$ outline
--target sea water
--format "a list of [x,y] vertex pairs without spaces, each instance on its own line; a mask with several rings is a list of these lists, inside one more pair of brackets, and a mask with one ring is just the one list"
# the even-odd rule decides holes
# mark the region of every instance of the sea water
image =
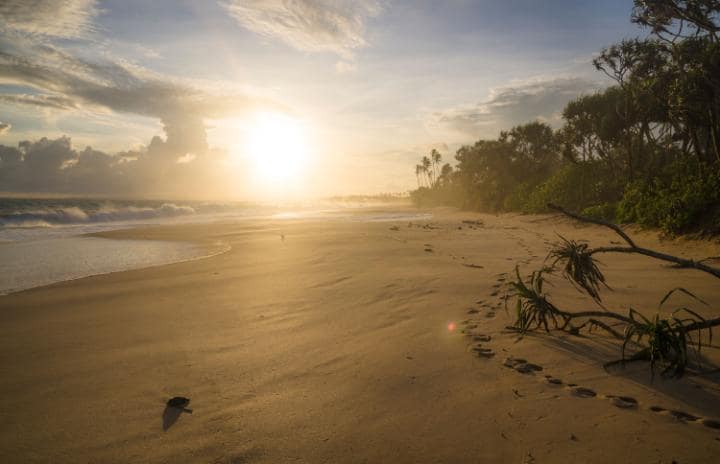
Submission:
[[405,209],[371,208],[361,204],[348,205],[329,202],[297,205],[278,205],[239,203],[182,202],[80,199],[34,199],[0,198],[0,295],[58,282],[94,275],[166,264],[204,257],[223,251],[227,247],[222,244],[212,247],[187,242],[146,240],[122,240],[86,236],[91,233],[164,224],[179,224],[241,221],[251,219],[290,220],[294,219],[356,221],[366,222],[427,220],[433,216]]
[[207,255],[209,251],[207,247],[192,243],[149,240],[120,240],[91,237],[60,237],[62,238],[44,239],[0,243],[0,294],[5,294],[62,281],[71,280],[89,276],[165,264],[199,258]]
[[151,225],[209,221],[224,217],[231,213],[236,216],[255,214],[254,208],[235,205],[196,203],[177,203],[146,201],[120,201],[77,199],[32,199],[0,198],[0,295],[67,280],[200,258],[223,250],[222,243],[215,247],[187,242],[147,240],[122,240],[85,236],[89,233]]

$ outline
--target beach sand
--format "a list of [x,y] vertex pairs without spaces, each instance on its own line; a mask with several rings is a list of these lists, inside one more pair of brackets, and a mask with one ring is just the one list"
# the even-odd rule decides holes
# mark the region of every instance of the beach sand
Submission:
[[[502,309],[503,286],[519,262],[523,275],[539,267],[557,233],[597,245],[619,240],[609,229],[578,225],[556,216],[495,216],[437,210],[429,221],[369,222],[316,220],[248,221],[234,224],[190,225],[107,232],[104,237],[227,242],[231,250],[211,258],[81,279],[0,297],[0,463],[289,463],[530,463],[571,462],[706,463],[720,460],[720,431],[705,419],[720,419],[720,375],[714,371],[673,380],[651,375],[645,363],[603,370],[602,363],[619,357],[619,345],[599,332],[581,338],[559,333],[527,335],[522,341],[506,329],[514,312]],[[605,292],[606,307],[654,314],[663,295],[673,287],[686,287],[709,303],[708,309],[681,295],[667,307],[688,305],[706,315],[720,313],[720,287],[717,280],[696,271],[674,269],[645,257],[607,254],[601,258],[612,292]],[[704,241],[662,241],[651,232],[636,232],[637,243],[693,258],[720,255],[718,244]],[[555,304],[572,311],[594,307],[558,276],[548,290]],[[502,364],[507,357],[524,358],[543,370],[523,373]],[[192,413],[165,409],[165,400],[176,395],[190,397]],[[720,359],[717,342],[703,351],[709,371]],[[485,358],[472,351],[479,342],[495,354]],[[681,411],[699,418],[685,422],[668,411]],[[613,399],[611,395],[632,397],[638,405]]]

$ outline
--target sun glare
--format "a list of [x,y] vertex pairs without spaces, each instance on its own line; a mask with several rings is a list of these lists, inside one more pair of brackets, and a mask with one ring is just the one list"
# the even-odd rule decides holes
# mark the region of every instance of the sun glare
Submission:
[[253,165],[257,180],[262,182],[275,184],[292,180],[300,174],[306,161],[307,155],[307,143],[301,123],[297,120],[285,115],[273,113],[264,113],[259,115],[249,130],[247,139],[246,152]]

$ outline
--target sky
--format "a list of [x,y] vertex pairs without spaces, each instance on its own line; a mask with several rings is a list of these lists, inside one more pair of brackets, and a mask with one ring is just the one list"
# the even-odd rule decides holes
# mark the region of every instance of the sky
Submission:
[[415,187],[414,165],[434,147],[451,163],[457,148],[521,123],[540,120],[559,128],[562,108],[569,100],[609,85],[603,75],[594,70],[590,60],[605,46],[645,33],[630,22],[631,0],[536,0],[172,0],[3,0],[0,6],[0,192],[39,192],[87,195],[253,199],[312,197],[406,191]]

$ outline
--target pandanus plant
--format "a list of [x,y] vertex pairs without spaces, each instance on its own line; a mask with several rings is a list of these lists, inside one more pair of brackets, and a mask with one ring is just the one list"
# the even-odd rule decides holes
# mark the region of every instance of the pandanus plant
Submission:
[[[697,312],[685,307],[676,309],[667,316],[658,315],[648,318],[632,308],[627,315],[605,310],[573,312],[564,311],[555,306],[544,291],[545,276],[561,270],[562,274],[578,290],[588,295],[599,304],[601,288],[609,288],[594,256],[603,253],[635,253],[674,263],[678,267],[693,268],[720,278],[720,269],[709,266],[700,261],[689,260],[639,247],[617,225],[571,213],[554,205],[548,206],[577,220],[601,225],[611,228],[627,242],[627,246],[589,248],[588,244],[565,239],[554,245],[548,256],[552,264],[534,272],[525,281],[516,266],[516,280],[511,282],[509,296],[516,298],[516,314],[514,328],[522,334],[543,327],[547,332],[552,328],[578,333],[582,329],[599,327],[623,341],[620,360],[610,362],[606,365],[642,360],[649,361],[652,373],[658,364],[664,366],[661,374],[676,377],[683,376],[689,362],[688,350],[694,349],[699,353],[703,345],[702,331],[707,331],[707,345],[712,341],[712,328],[720,324],[720,318],[706,319]],[[663,306],[674,293],[679,292],[686,294],[702,304],[706,303],[684,288],[677,288],[668,292],[661,301],[659,307]],[[610,318],[624,326],[624,330],[620,332],[607,323]],[[630,344],[638,348],[630,355],[626,355]]]

